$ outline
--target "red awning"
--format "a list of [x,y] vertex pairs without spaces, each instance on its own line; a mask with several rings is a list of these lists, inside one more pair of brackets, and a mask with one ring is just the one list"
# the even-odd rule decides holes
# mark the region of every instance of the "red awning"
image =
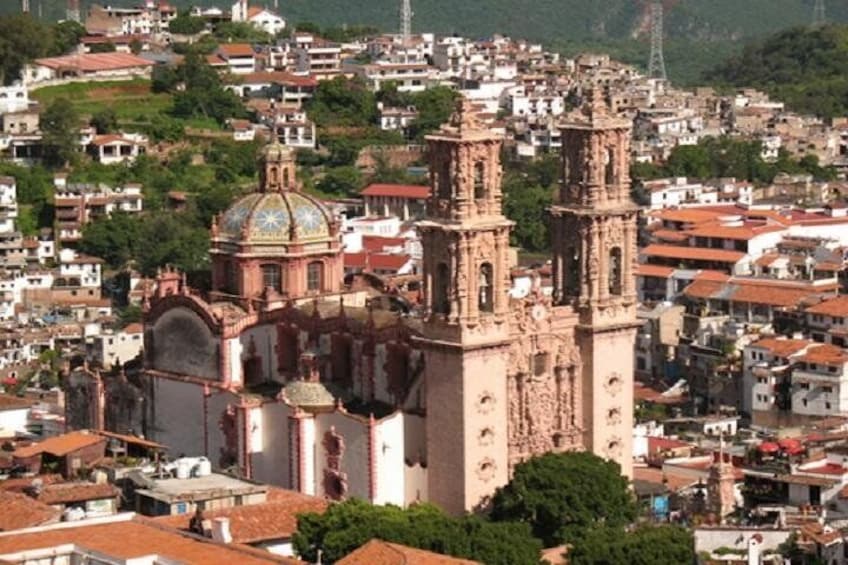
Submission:
[[758,450],[762,453],[776,453],[780,450],[780,446],[776,443],[770,442],[764,442],[758,446]]

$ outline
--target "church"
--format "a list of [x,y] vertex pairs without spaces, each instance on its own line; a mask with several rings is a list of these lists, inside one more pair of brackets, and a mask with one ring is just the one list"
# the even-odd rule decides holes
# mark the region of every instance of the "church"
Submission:
[[536,454],[584,449],[618,462],[626,475],[631,473],[633,346],[637,325],[634,268],[639,210],[629,197],[630,122],[612,115],[600,91],[563,124],[563,166],[561,191],[551,211],[554,295],[511,298],[509,237],[513,224],[502,213],[501,137],[479,124],[467,100],[459,103],[449,122],[427,138],[431,190],[426,217],[417,225],[423,248],[421,309],[405,314],[375,308],[363,292],[344,287],[340,224],[320,200],[304,192],[298,183],[293,152],[277,143],[266,146],[260,155],[260,185],[215,219],[211,231],[212,291],[203,295],[189,288],[180,272],[164,269],[153,294],[145,297],[144,430],[149,438],[170,446],[172,454],[205,455],[217,466],[257,480],[336,500],[354,496],[380,504],[430,501],[455,514],[485,507],[494,491],[507,482],[514,465]]

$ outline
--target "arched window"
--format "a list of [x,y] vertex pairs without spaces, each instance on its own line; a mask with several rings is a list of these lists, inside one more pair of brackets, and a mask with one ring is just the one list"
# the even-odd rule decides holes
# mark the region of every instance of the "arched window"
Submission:
[[570,247],[566,249],[565,258],[565,266],[563,276],[563,280],[565,284],[565,292],[566,296],[580,296],[580,256],[577,247]]
[[474,168],[474,199],[485,199],[485,166],[483,162],[476,162]]
[[612,185],[616,183],[615,174],[615,169],[616,165],[615,160],[615,151],[612,147],[607,150],[606,160],[605,181],[607,185]]
[[623,290],[622,287],[622,256],[621,249],[617,247],[610,249],[608,271],[608,275],[609,293],[613,295],[621,295]]
[[437,267],[435,275],[433,294],[433,312],[440,314],[450,314],[450,309],[449,289],[450,287],[450,269],[448,265],[444,263],[440,263]]
[[478,282],[478,293],[479,291],[478,307],[481,312],[492,312],[494,308],[493,299],[493,271],[491,263],[483,263],[480,268]]
[[452,195],[451,181],[450,176],[450,167],[449,162],[445,161],[442,165],[437,176],[438,190],[438,195],[440,199],[450,199]]
[[323,263],[319,261],[315,261],[308,264],[307,269],[307,291],[318,291],[322,289],[323,285]]
[[290,173],[288,168],[284,168],[283,171],[283,187],[288,188],[290,185]]
[[236,263],[233,261],[228,261],[225,265],[225,280],[224,282],[226,291],[232,294],[238,294],[237,267]]
[[282,279],[282,269],[280,265],[276,264],[266,264],[262,266],[263,289],[270,288],[278,292],[282,292],[283,288]]
[[269,186],[277,186],[279,177],[278,176],[278,171],[277,167],[270,167],[269,172]]

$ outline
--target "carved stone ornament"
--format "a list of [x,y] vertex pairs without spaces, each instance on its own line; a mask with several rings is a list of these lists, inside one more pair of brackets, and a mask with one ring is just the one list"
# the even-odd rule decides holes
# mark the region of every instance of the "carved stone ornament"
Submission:
[[487,457],[482,460],[478,463],[477,470],[477,475],[480,480],[484,482],[487,482],[493,479],[496,471],[496,463],[492,459]]
[[616,425],[620,424],[622,420],[621,411],[619,408],[612,408],[607,411],[607,415],[606,419],[608,425]]
[[613,436],[608,439],[605,451],[608,458],[613,459],[619,459],[621,455],[622,451],[622,442],[620,437],[616,436]]
[[621,375],[616,372],[612,372],[607,378],[604,387],[609,394],[614,396],[621,392],[623,385],[623,380]]
[[479,446],[488,446],[493,444],[495,437],[495,433],[493,429],[489,427],[481,429],[478,435]]
[[488,391],[484,391],[479,395],[477,403],[477,411],[481,414],[488,414],[494,410],[496,401],[494,395]]

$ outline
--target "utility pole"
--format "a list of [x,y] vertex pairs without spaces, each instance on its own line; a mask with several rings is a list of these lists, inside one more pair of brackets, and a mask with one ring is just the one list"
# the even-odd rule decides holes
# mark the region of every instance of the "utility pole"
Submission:
[[66,20],[68,21],[81,22],[80,4],[79,0],[68,0],[66,15]]
[[411,26],[413,14],[411,6],[411,0],[401,0],[400,17],[400,34],[404,42],[408,41],[411,35]]
[[827,23],[826,14],[825,0],[816,0],[815,2],[813,14],[813,26],[816,27],[823,26]]
[[29,13],[30,11],[30,0],[21,0],[21,9],[23,13]]
[[663,9],[662,0],[651,0],[651,50],[648,71],[649,78],[667,80],[666,66],[665,66],[663,50],[664,34]]

